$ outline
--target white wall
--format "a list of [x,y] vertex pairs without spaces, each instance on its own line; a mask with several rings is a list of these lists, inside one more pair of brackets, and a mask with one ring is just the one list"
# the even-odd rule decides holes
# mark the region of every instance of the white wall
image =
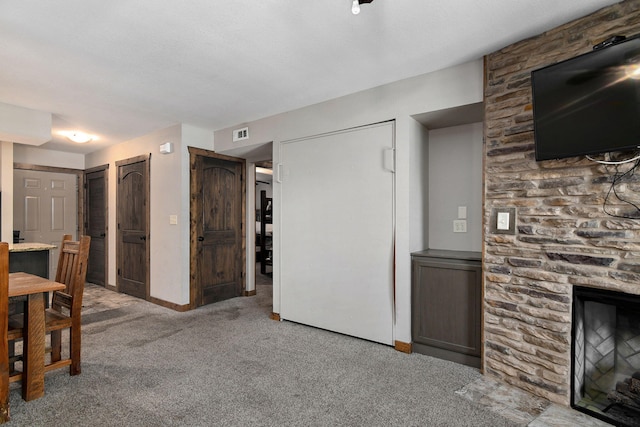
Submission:
[[84,170],[84,155],[48,150],[30,146],[9,142],[1,142],[0,153],[0,186],[2,201],[1,213],[2,223],[0,233],[3,241],[12,242],[13,218],[13,183],[14,163],[22,163],[45,166]]
[[[182,305],[189,303],[189,171],[189,157],[187,145],[212,149],[212,132],[186,125],[175,125],[123,143],[86,155],[86,169],[109,163],[109,216],[108,220],[109,232],[109,261],[108,284],[116,286],[116,229],[116,201],[117,169],[114,162],[151,153],[150,168],[150,268],[151,296],[169,302]],[[174,152],[169,154],[159,154],[159,146],[170,141],[174,146]],[[169,225],[169,215],[178,215],[178,225]]]
[[415,120],[409,122],[413,134],[410,139],[410,211],[410,222],[409,227],[411,231],[410,238],[409,248],[411,252],[420,251],[428,248],[429,230],[429,178],[428,173],[429,151],[428,147],[429,141],[429,134],[428,129]]
[[0,141],[0,180],[1,202],[1,211],[0,213],[2,221],[0,232],[2,241],[10,243],[13,241],[13,195],[14,191],[13,186],[13,143]]
[[84,170],[85,156],[81,154],[50,150],[34,147],[18,144],[13,145],[15,163],[23,163],[35,165]]
[[[429,248],[468,251],[482,251],[482,177],[483,123],[472,124],[432,130],[429,133],[429,165],[428,170],[429,192]],[[460,206],[467,206],[467,233],[453,233],[453,220],[458,219],[458,210]]]
[[[240,125],[214,132],[216,152],[232,151],[240,146],[250,146],[273,141],[274,150],[273,155],[274,169],[279,161],[279,142],[394,119],[396,120],[396,252],[397,256],[396,281],[396,302],[394,340],[411,343],[411,319],[410,254],[412,249],[411,238],[411,198],[421,196],[411,194],[412,184],[411,166],[412,145],[422,132],[416,132],[416,124],[411,115],[481,102],[483,98],[483,74],[482,59],[447,69],[396,82],[322,103],[248,123],[251,139],[240,143],[232,141],[232,131]],[[274,241],[273,310],[277,313],[280,307],[279,234],[279,210],[280,188],[274,177]]]
[[52,114],[50,113],[26,108],[8,104],[0,103],[0,140],[33,145],[40,145],[51,140]]

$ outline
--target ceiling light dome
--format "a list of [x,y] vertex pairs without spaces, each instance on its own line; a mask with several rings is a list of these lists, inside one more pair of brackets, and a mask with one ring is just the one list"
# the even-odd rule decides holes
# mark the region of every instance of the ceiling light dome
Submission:
[[62,135],[66,136],[69,140],[73,142],[83,144],[81,143],[86,143],[92,141],[95,137],[86,133],[78,131],[64,131],[66,132],[61,132]]

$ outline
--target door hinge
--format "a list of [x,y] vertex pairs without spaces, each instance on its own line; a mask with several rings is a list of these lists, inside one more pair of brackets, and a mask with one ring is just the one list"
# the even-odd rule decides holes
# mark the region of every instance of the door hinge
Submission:
[[117,271],[118,276],[122,275],[121,274],[121,270],[119,267]]

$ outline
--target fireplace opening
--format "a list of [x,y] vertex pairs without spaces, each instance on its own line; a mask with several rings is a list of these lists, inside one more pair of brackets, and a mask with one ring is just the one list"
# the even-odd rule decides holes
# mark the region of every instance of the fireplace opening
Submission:
[[623,293],[574,286],[573,312],[572,375],[572,387],[571,404],[575,409],[618,426],[640,427],[640,296]]

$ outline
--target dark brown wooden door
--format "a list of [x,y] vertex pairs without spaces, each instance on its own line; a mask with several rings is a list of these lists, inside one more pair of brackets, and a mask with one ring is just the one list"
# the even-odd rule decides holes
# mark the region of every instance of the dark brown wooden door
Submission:
[[117,221],[118,227],[117,234],[118,238],[117,247],[117,291],[141,298],[147,299],[149,295],[149,172],[149,156],[142,156],[132,159],[116,162],[118,179],[117,188]]
[[244,287],[244,242],[243,229],[244,195],[244,160],[223,156],[210,157],[201,155],[192,156],[192,192],[193,196],[192,213],[192,273],[195,289],[192,289],[192,302],[196,307],[242,295]]
[[91,241],[88,261],[86,281],[102,286],[106,286],[107,256],[107,168],[102,168],[99,170],[88,171],[85,176],[85,191],[86,211],[85,234],[91,236]]

